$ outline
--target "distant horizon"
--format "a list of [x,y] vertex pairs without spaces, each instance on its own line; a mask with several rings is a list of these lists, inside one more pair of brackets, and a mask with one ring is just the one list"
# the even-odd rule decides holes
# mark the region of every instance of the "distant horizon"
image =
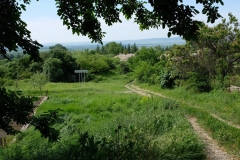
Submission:
[[[175,37],[170,37],[154,38],[148,38],[132,39],[116,40],[109,40],[103,41],[103,43],[114,42],[121,43],[119,42],[132,41],[139,41],[154,40],[158,40],[163,39],[161,40],[165,39],[169,40],[173,39],[177,39],[185,41],[182,37],[173,36]],[[44,45],[60,44],[70,44],[68,45],[76,43],[80,44],[87,43],[91,45],[91,44],[94,45],[100,44],[101,45],[100,43],[93,43],[90,41],[82,41],[76,42],[78,41],[75,41],[71,42],[53,42],[41,43]]]

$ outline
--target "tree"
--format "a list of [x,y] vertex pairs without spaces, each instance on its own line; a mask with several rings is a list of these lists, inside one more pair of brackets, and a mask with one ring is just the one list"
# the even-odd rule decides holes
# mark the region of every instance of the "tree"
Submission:
[[47,77],[45,73],[42,73],[38,72],[34,74],[33,74],[30,79],[32,84],[33,84],[34,88],[37,87],[39,88],[40,92],[42,92],[43,87],[47,82]]
[[[168,27],[169,29],[168,36],[175,34],[182,36],[186,40],[196,38],[198,30],[202,22],[194,20],[194,15],[201,13],[193,6],[185,5],[182,0],[167,0],[157,1],[149,0],[148,2],[135,0],[103,0],[105,1],[93,0],[84,1],[80,0],[71,1],[65,0],[56,0],[57,13],[63,21],[63,24],[72,29],[73,34],[88,36],[92,41],[101,43],[105,33],[101,28],[101,24],[98,18],[104,19],[106,24],[110,26],[121,21],[120,16],[122,14],[128,19],[132,18],[133,15],[135,23],[139,24],[141,30],[145,30],[151,28]],[[42,45],[37,42],[32,40],[30,35],[30,31],[26,29],[27,24],[21,20],[21,13],[25,8],[26,4],[30,4],[31,0],[23,0],[22,4],[16,0],[1,0],[0,3],[1,10],[0,19],[0,37],[5,37],[0,39],[0,54],[6,57],[7,50],[12,51],[16,51],[20,47],[23,49],[24,53],[30,54],[33,59],[39,60],[39,52],[38,50]],[[218,7],[213,5],[216,3],[224,4],[222,0],[196,0],[197,5],[199,3],[203,5],[202,13],[206,15],[208,19],[208,22],[213,22],[222,16],[218,12]],[[152,7],[151,9],[146,8],[146,4]]]
[[235,65],[240,62],[240,26],[237,18],[231,14],[229,14],[229,19],[228,21],[224,18],[221,23],[213,27],[208,27],[207,25],[203,26],[201,30],[199,32],[199,36],[197,41],[191,41],[193,46],[197,49],[198,53],[198,56],[203,55],[201,56],[206,58],[202,58],[202,66],[203,64],[207,70],[209,67],[209,72],[212,74],[218,74],[214,76],[220,77],[219,78],[220,82],[223,86],[225,78],[225,77],[229,75],[233,70]]
[[131,46],[130,53],[135,53],[138,49],[135,43]]
[[62,62],[60,59],[56,58],[50,58],[46,60],[45,61],[43,67],[43,72],[47,75],[48,79],[48,81],[53,82],[58,82],[62,79],[63,73],[63,69],[61,68]]
[[[1,36],[0,43],[0,54],[4,57],[9,59],[7,55],[7,49],[10,51],[17,51],[18,47],[20,47],[23,49],[23,53],[26,54],[26,53],[30,55],[35,60],[39,60],[40,58],[38,49],[43,46],[36,41],[33,41],[31,38],[30,31],[26,29],[27,25],[24,21],[22,21],[20,17],[23,9],[24,11],[26,6],[22,4],[18,5],[20,4],[14,0],[1,0],[0,3],[1,12],[0,17],[0,38]],[[29,4],[31,0],[24,0],[24,3]]]
[[212,67],[205,64],[206,60],[210,60],[205,56],[196,51],[196,49],[189,43],[185,44],[187,45],[174,45],[172,48],[165,52],[166,55],[168,59],[168,68],[175,68],[178,75],[179,79],[183,80],[187,80],[187,88],[195,91],[196,92],[209,92],[211,89],[211,76],[210,71],[211,73]]
[[99,53],[100,52],[100,48],[98,44],[95,49],[96,53]]
[[108,53],[108,54],[112,54],[117,55],[120,53],[121,53],[122,47],[121,45],[115,42],[110,42],[106,44],[105,47]]
[[[60,68],[63,72],[63,75],[54,81],[60,82],[59,81],[69,82],[73,82],[75,80],[72,78],[74,75],[74,71],[77,67],[76,59],[72,57],[71,53],[67,50],[68,49],[60,44],[56,44],[56,45],[49,47],[50,57],[59,59],[62,62]],[[92,49],[90,52],[94,54],[96,54],[95,53]],[[58,68],[55,69],[59,70]]]
[[62,50],[67,51],[68,49],[64,46],[58,43],[59,44],[53,45],[55,46],[51,46],[50,45],[49,50],[57,50],[55,49],[59,50]]
[[128,44],[127,49],[128,53],[131,53],[131,48],[130,44]]

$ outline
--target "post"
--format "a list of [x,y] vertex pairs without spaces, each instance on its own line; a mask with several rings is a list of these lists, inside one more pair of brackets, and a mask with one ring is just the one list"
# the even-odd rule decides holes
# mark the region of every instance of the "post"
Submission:
[[79,84],[81,81],[85,82],[85,77],[87,72],[88,74],[88,70],[74,70],[74,73],[78,73],[79,75]]

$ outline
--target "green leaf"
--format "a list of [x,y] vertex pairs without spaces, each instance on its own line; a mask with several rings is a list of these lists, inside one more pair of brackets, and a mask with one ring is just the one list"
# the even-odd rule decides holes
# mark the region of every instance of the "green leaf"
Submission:
[[171,32],[168,32],[168,38],[171,37]]

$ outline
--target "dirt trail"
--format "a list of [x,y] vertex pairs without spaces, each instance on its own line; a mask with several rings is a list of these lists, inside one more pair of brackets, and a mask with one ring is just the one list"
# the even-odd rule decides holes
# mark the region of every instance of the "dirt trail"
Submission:
[[[35,106],[37,107],[41,105],[44,101],[48,99],[48,97],[46,96],[41,96],[39,100],[34,103]],[[28,128],[30,124],[25,124],[27,125],[23,125],[20,130],[22,132],[26,131]],[[11,142],[10,144],[14,143],[16,140],[16,135]],[[34,113],[35,115],[36,111],[37,108],[34,109]]]
[[[33,112],[34,116],[36,113],[37,107],[41,105],[44,101],[48,99],[48,97],[46,96],[41,96],[38,101],[34,102],[34,104],[36,107],[34,110],[34,114]],[[23,126],[20,130],[22,132],[23,132],[27,130],[29,126],[29,124],[27,124]]]
[[[206,156],[207,160],[234,160],[234,158],[229,155],[220,147],[218,145],[207,133],[203,128],[201,128],[197,122],[197,119],[192,117],[187,117],[188,120],[191,124],[195,132],[204,143],[205,145],[205,149],[204,149]],[[125,86],[125,87],[132,91],[137,93],[141,95],[150,97],[151,95],[147,93],[150,93],[158,96],[160,97],[167,98],[169,98],[159,93],[154,92],[147,90],[145,90],[133,85],[134,84],[130,83],[126,85]],[[213,115],[214,117],[218,119],[219,117]],[[221,121],[225,122],[224,120]]]
[[191,124],[195,132],[204,143],[205,145],[205,147],[204,151],[206,155],[206,159],[209,160],[234,160],[234,158],[230,157],[224,150],[220,148],[216,142],[211,138],[203,128],[201,128],[197,122],[197,119],[193,117],[187,117],[188,120]]
[[220,121],[221,121],[229,125],[229,126],[233,126],[232,127],[240,129],[240,126],[238,125],[233,124],[230,122],[223,119],[212,113],[210,113],[211,115]]
[[[134,91],[137,92],[142,95],[147,96],[149,97],[150,95],[151,94],[156,95],[164,98],[168,98],[170,99],[172,98],[163,95],[159,93],[153,92],[148,90],[142,89],[136,86],[135,86],[131,83],[126,85],[125,85],[128,89],[132,90],[132,88],[136,90]],[[208,114],[211,114],[214,118],[218,119],[218,120],[223,122],[230,126],[235,128],[240,129],[240,126],[232,123],[221,118],[215,114],[211,113]],[[197,106],[192,106],[199,109],[203,109]],[[188,103],[181,101],[183,103],[188,104]],[[149,94],[147,93],[151,93]]]

